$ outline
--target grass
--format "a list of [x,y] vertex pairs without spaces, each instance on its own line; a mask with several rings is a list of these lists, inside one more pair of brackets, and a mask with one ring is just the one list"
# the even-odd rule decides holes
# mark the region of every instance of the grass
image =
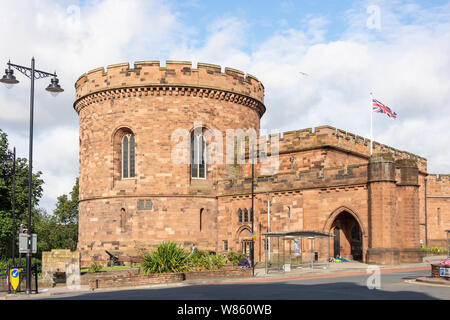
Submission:
[[[134,268],[138,268],[140,267],[123,266],[112,266],[110,267],[103,267],[102,266],[101,271],[106,271],[121,270],[125,270]],[[88,272],[89,272],[89,267],[85,268],[81,268],[80,271],[81,273]]]

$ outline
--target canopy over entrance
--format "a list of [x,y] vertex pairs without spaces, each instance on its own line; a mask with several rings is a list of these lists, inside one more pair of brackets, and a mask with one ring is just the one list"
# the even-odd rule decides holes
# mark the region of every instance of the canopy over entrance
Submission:
[[303,238],[307,238],[311,237],[315,238],[327,237],[331,237],[335,236],[332,234],[322,232],[314,231],[288,231],[284,232],[268,232],[261,234],[267,237],[288,237]]
[[[330,254],[330,247],[328,239],[335,236],[328,233],[316,231],[305,231],[278,231],[262,233],[265,238],[265,268],[267,273],[271,270],[290,271],[291,267],[296,268],[302,268],[309,265],[312,268],[319,263],[319,256],[328,264],[328,258]],[[315,239],[323,239],[315,249],[314,242]],[[286,240],[288,243],[288,250],[286,250]],[[322,253],[319,252],[322,248]]]

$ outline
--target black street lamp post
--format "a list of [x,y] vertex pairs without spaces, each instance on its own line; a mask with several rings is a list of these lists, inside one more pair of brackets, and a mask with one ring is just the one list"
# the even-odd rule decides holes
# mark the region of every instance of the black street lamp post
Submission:
[[254,236],[255,238],[254,231],[254,218],[255,214],[254,213],[254,148],[252,144],[251,154],[252,168],[252,173],[251,194],[251,198],[252,200],[251,205],[252,235],[252,243],[251,252],[252,272],[253,277],[254,275],[255,270],[254,255],[254,243],[255,245]]
[[29,144],[29,152],[28,191],[27,243],[26,264],[26,293],[31,295],[31,239],[32,235],[31,228],[32,191],[32,167],[33,145],[33,125],[34,103],[34,82],[39,79],[48,77],[52,77],[51,82],[45,90],[49,91],[54,97],[59,93],[64,91],[59,84],[56,73],[50,73],[38,70],[35,69],[35,60],[33,56],[31,63],[31,68],[19,65],[13,64],[9,62],[7,63],[8,67],[5,71],[5,74],[0,81],[10,88],[19,82],[15,77],[12,67],[26,76],[31,80],[30,101],[30,121]]
[[15,233],[16,229],[15,218],[15,193],[16,185],[15,181],[16,169],[16,148],[14,147],[12,153],[11,151],[7,152],[9,153],[9,161],[11,161],[13,166],[12,171],[13,169],[12,176],[13,189],[12,198],[12,212],[13,220],[12,239],[12,265],[15,266],[15,254],[16,238]]

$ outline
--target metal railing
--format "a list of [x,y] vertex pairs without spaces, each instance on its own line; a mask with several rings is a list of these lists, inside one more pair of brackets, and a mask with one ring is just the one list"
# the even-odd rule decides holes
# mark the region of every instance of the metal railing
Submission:
[[[26,267],[19,266],[15,267],[11,266],[7,266],[9,267],[5,269],[0,269],[0,292],[17,293],[22,292],[26,292],[24,289],[26,281],[27,276]],[[14,291],[10,283],[9,278],[11,268],[12,269],[19,269],[20,271],[19,280],[19,284],[16,291]],[[31,292],[38,293],[38,268],[37,264],[34,264],[31,269],[32,280],[33,280],[33,276],[35,281],[31,281]]]

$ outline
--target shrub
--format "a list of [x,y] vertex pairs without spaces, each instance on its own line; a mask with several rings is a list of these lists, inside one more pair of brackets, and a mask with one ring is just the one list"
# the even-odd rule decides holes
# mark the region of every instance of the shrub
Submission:
[[[18,267],[19,265],[24,268],[26,267],[26,258],[22,257],[20,262],[18,258],[15,258],[15,265],[13,266],[12,262],[12,258],[9,258],[4,260],[0,260],[0,269],[7,269],[9,264],[10,267]],[[37,265],[38,273],[39,275],[42,271],[42,267],[41,260],[32,257],[31,264],[33,268],[36,264]]]
[[102,266],[98,264],[94,261],[90,266],[88,270],[88,272],[95,272],[93,273],[101,271],[102,267]]
[[431,248],[431,252],[436,253],[443,253],[444,251],[444,249],[440,247],[434,246],[432,247]]
[[445,251],[442,247],[434,246],[433,246],[430,248],[424,247],[426,246],[421,245],[421,249],[426,252],[437,253],[444,253]]
[[219,269],[225,265],[227,259],[220,256],[214,253],[212,254],[205,252],[200,251],[196,251],[189,256],[189,263],[192,269],[196,269],[198,268],[204,270],[210,270]]
[[141,268],[145,274],[154,273],[181,272],[189,270],[189,254],[184,250],[175,242],[163,242],[158,245],[157,249],[149,253],[144,254],[141,264]]
[[232,263],[234,267],[238,265],[240,260],[244,258],[246,256],[242,253],[240,252],[236,252],[232,251],[228,253],[227,257],[228,261]]

